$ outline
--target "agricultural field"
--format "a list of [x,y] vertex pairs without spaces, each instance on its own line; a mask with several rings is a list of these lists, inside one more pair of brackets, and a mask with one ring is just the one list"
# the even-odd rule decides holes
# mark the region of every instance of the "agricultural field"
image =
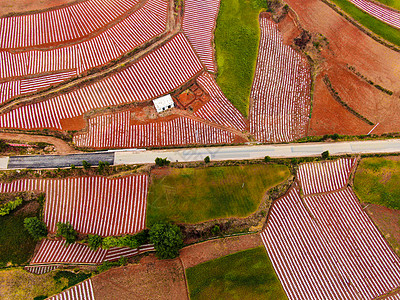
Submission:
[[377,0],[377,2],[379,2],[387,6],[400,10],[400,3],[395,0]]
[[245,217],[256,211],[266,191],[287,179],[289,175],[289,170],[286,166],[273,164],[271,165],[251,165],[227,167],[188,168],[182,169],[171,168],[151,175],[147,209],[147,224],[150,225],[156,221],[164,219],[180,223],[196,223],[219,218],[236,217]]
[[287,299],[264,248],[258,247],[233,254],[200,264],[186,270],[186,274],[188,281],[190,299],[250,299]]

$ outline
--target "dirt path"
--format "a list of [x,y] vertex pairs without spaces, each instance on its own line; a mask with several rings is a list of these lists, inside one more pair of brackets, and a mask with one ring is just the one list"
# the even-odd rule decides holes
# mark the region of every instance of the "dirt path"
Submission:
[[37,135],[20,134],[6,133],[0,133],[0,139],[14,140],[22,142],[43,142],[51,144],[55,146],[56,150],[57,151],[52,154],[58,154],[62,155],[65,154],[80,153],[82,152],[76,150],[66,142],[60,139],[54,137]]
[[141,260],[139,264],[135,265],[130,265],[110,270],[92,278],[94,293],[96,299],[144,299],[187,300],[188,296],[185,281],[184,269],[183,269],[179,259],[169,260],[157,260],[154,255],[150,255]]
[[238,252],[239,251],[257,247],[263,245],[260,235],[257,233],[255,234],[245,235],[226,238],[213,240],[189,246],[181,250],[180,257],[184,267],[186,269],[207,261]]

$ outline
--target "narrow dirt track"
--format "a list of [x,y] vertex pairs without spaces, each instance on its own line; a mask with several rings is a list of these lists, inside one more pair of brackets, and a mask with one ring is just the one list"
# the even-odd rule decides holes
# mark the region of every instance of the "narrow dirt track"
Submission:
[[14,140],[24,142],[43,142],[51,144],[55,146],[56,150],[55,154],[63,155],[66,154],[80,153],[82,152],[76,150],[66,142],[60,139],[54,137],[37,135],[20,134],[8,133],[0,133],[0,139]]

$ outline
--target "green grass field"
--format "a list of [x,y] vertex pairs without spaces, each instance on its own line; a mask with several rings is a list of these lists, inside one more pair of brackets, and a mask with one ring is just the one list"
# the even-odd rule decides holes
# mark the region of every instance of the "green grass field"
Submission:
[[362,25],[381,37],[394,44],[400,47],[400,30],[394,28],[364,12],[351,3],[347,0],[330,0],[337,5],[354,19]]
[[260,34],[258,20],[258,16],[261,10],[267,7],[266,1],[260,0],[221,0],[220,9],[216,24],[215,37],[216,61],[217,59],[218,71],[217,82],[223,92],[232,103],[244,116],[248,115],[249,100],[258,51],[259,38]]
[[10,262],[13,264],[25,264],[33,253],[36,243],[31,237],[25,229],[23,224],[25,216],[26,217],[36,216],[35,212],[25,213],[20,209],[19,209],[5,216],[0,216],[0,266],[3,266]]
[[367,158],[362,160],[358,167],[354,181],[354,188],[358,196],[362,202],[371,203],[385,206],[394,209],[400,209],[400,161],[397,161],[386,158]]
[[383,4],[399,10],[400,10],[400,1],[398,0],[376,0],[379,2]]
[[186,272],[191,300],[212,299],[287,299],[283,289],[275,273],[264,247],[257,247],[213,260],[187,269]]
[[217,218],[230,217],[245,217],[257,210],[264,194],[268,189],[284,181],[290,174],[289,169],[283,165],[272,164],[270,165],[253,165],[226,167],[218,167],[171,169],[169,175],[153,175],[149,191],[147,210],[147,222],[149,226],[159,220],[168,220],[180,223],[195,223]]

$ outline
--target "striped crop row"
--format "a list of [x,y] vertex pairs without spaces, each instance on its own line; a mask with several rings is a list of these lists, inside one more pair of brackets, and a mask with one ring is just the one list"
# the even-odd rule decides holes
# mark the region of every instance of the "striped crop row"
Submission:
[[82,282],[66,290],[61,293],[54,296],[50,298],[47,299],[51,300],[94,300],[95,298],[93,288],[93,284],[90,278],[87,280]]
[[147,0],[143,6],[121,22],[95,37],[70,46],[46,50],[34,50],[23,52],[12,53],[5,51],[0,51],[0,78],[8,78],[24,76],[71,69],[76,70],[77,74],[81,73],[92,68],[103,65],[140,45],[154,37],[161,34],[165,29],[167,17],[167,3],[163,0]]
[[228,127],[230,127],[241,131],[245,130],[246,126],[244,118],[241,114],[232,104],[225,96],[215,81],[212,75],[206,72],[205,72],[197,78],[197,82],[202,88],[205,91],[211,96],[211,100],[194,113],[194,115],[206,120]]
[[186,0],[185,2],[182,28],[196,52],[199,56],[201,61],[206,67],[209,72],[216,72],[216,66],[214,56],[214,50],[213,43],[214,35],[213,35],[218,14],[220,2],[219,0],[205,0],[201,1],[191,0]]
[[100,29],[124,14],[135,6],[140,1],[136,0],[115,1],[87,0],[58,9],[27,15],[0,18],[0,49],[10,49],[21,48],[51,44],[55,44],[78,39]]
[[16,96],[34,92],[40,89],[46,88],[52,85],[60,83],[76,75],[76,71],[67,71],[54,74],[19,80],[11,81],[7,81],[0,84],[0,104]]
[[79,147],[98,148],[127,148],[146,147],[169,146],[176,146],[194,144],[225,144],[234,142],[235,134],[186,117],[176,117],[171,120],[144,124],[130,125],[130,112],[126,111],[107,115],[102,115],[89,119],[88,132],[75,135],[73,139],[75,145]]
[[310,72],[307,60],[290,47],[283,44],[281,35],[276,24],[264,17],[260,17],[261,36],[256,69],[251,94],[252,103],[250,109],[250,132],[255,136],[256,140],[263,142],[287,142],[297,139],[306,135],[306,130],[309,119],[310,101],[310,89],[311,83]]
[[275,203],[270,214],[266,230],[261,234],[263,241],[276,271],[289,299],[373,299],[390,291],[399,286],[400,282],[400,260],[389,247],[366,213],[362,210],[353,192],[349,189],[320,196],[301,198],[297,190],[293,188],[289,193]]
[[77,117],[96,108],[100,108],[138,101],[144,101],[161,96],[174,90],[201,72],[203,67],[183,34],[178,34],[166,44],[144,57],[128,68],[111,76],[75,91],[70,92],[45,101],[20,107],[0,116],[0,128],[18,128],[22,129],[45,128],[62,129],[61,123],[62,119]]
[[34,274],[39,275],[47,273],[58,268],[58,265],[34,265],[32,266],[25,266],[24,269],[29,272]]
[[57,222],[70,222],[78,232],[96,234],[104,236],[125,234],[138,232],[145,228],[145,222],[148,184],[148,179],[146,175],[137,175],[114,179],[108,179],[100,176],[94,177],[85,177],[50,180],[38,180],[32,179],[15,181],[11,183],[4,183],[0,185],[1,192],[42,191],[46,193],[46,200],[44,208],[44,220],[50,232],[55,232]]
[[345,187],[349,179],[350,174],[356,163],[356,159],[347,159],[343,158],[333,161],[328,161],[321,163],[311,163],[301,164],[298,169],[298,179],[301,185],[301,188],[304,195],[331,192]]
[[400,29],[400,12],[389,9],[382,6],[366,0],[350,0],[351,4],[352,3],[362,10],[374,17],[398,29]]

